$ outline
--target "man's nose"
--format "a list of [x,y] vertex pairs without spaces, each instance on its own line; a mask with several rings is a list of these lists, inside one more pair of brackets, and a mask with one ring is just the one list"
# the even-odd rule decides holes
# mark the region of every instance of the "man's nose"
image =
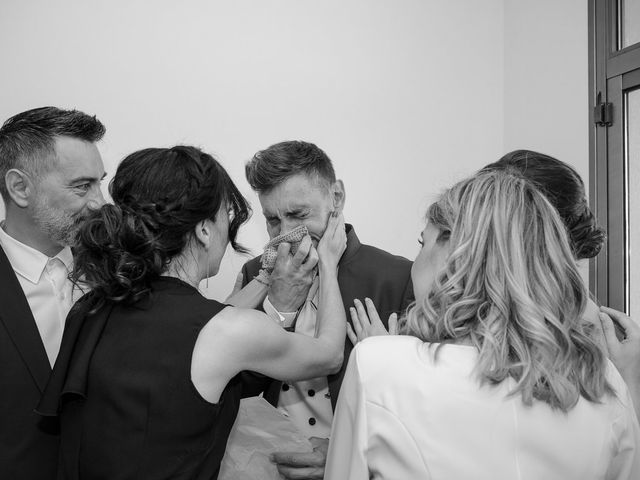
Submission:
[[303,223],[299,220],[293,219],[285,219],[287,220],[282,220],[281,224],[280,235],[285,234],[289,232],[297,227]]
[[87,207],[92,210],[96,210],[106,203],[104,197],[100,188],[99,187],[93,190],[92,196],[88,202]]

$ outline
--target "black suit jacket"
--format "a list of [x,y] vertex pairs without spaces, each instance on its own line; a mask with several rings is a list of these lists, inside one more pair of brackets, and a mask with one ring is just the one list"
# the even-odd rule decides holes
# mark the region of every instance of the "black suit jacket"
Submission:
[[44,346],[28,303],[17,278],[2,248],[0,248],[0,477],[13,480],[52,480],[56,478],[58,459],[59,439],[55,420],[41,418],[34,411],[50,376],[51,370]]
[[[349,310],[356,298],[362,300],[367,297],[373,301],[386,328],[389,315],[394,312],[401,313],[413,299],[413,292],[410,274],[412,262],[403,257],[393,255],[375,247],[361,244],[352,226],[347,224],[347,247],[339,263],[338,281],[348,322],[351,322]],[[353,346],[348,337],[345,342],[344,362],[341,369],[338,373],[328,376],[328,382],[332,405],[334,409],[346,367]],[[256,257],[243,266],[243,284],[247,284],[258,274],[261,267],[260,257]],[[273,381],[266,389],[264,397],[276,406],[281,383]]]

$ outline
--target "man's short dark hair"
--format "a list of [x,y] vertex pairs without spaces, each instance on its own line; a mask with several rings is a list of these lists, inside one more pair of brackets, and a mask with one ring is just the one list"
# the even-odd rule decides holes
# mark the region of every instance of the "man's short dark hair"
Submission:
[[245,166],[246,177],[253,190],[259,193],[267,192],[288,178],[301,173],[317,177],[329,185],[333,184],[336,180],[335,172],[330,159],[323,150],[311,143],[300,141],[287,141],[272,145],[266,149],[258,152]]
[[63,110],[55,107],[47,106],[26,111],[9,118],[0,129],[0,193],[6,202],[8,198],[8,192],[6,188],[5,177],[9,170],[15,168],[36,176],[44,172],[51,164],[55,150],[55,138],[59,136],[66,136],[94,143],[100,140],[104,135],[106,130],[103,124],[95,117],[76,110]]

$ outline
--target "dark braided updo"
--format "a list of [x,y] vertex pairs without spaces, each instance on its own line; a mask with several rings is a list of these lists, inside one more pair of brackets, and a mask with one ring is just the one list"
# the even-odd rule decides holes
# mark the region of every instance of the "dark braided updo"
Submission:
[[505,155],[498,161],[484,167],[481,171],[507,170],[520,175],[534,184],[548,199],[558,211],[568,233],[572,250],[576,259],[585,259],[595,257],[600,251],[606,239],[606,231],[597,225],[596,220],[588,204],[583,181],[576,171],[569,165],[550,156],[529,150],[516,150]]
[[229,240],[235,251],[244,252],[248,251],[236,242],[237,230],[250,216],[250,207],[221,165],[210,155],[190,146],[178,146],[171,148],[149,148],[132,153],[121,162],[108,188],[115,204],[104,205],[100,210],[93,212],[81,228],[74,256],[75,262],[73,278],[87,285],[101,301],[133,303],[145,297],[150,292],[150,283],[162,274],[171,260],[183,251],[198,223],[206,219],[214,221],[220,208],[228,208],[231,218],[229,226]]

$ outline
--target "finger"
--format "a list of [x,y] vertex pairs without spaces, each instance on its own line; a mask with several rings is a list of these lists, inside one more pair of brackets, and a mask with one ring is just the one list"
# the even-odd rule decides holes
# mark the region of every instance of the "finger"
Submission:
[[285,465],[280,465],[276,465],[279,472],[282,475],[288,480],[313,480],[317,479],[319,480],[323,478],[324,471],[324,467],[306,467],[302,468],[296,467],[292,467]]
[[326,232],[329,232],[332,238],[334,238],[337,236],[342,235],[346,236],[343,212],[334,211],[330,214],[327,226]]
[[355,332],[357,336],[357,339],[361,339],[362,333],[362,327],[359,320],[358,315],[355,308],[354,307],[350,307],[350,314]]
[[343,215],[341,211],[338,215],[338,224],[336,228],[337,234],[341,240],[343,249],[346,249],[347,240],[347,236],[345,223]]
[[336,214],[338,212],[334,211],[329,214],[329,216],[327,222],[327,227],[326,227],[324,235],[329,235],[327,236],[331,237],[334,235],[339,224],[339,220]]
[[640,330],[640,328],[637,323],[633,319],[622,312],[605,306],[600,307],[601,312],[605,313],[620,324],[627,332],[632,331],[636,331]]
[[320,457],[317,453],[313,452],[274,452],[272,455],[273,462],[279,465],[286,465],[299,468],[301,467],[318,466]]
[[358,315],[358,317],[363,329],[367,329],[371,324],[370,320],[361,301],[355,298],[354,302]]
[[601,322],[607,349],[612,356],[618,351],[620,344],[616,336],[613,321],[606,313],[600,311],[599,316]]
[[354,345],[358,342],[358,338],[351,325],[352,324],[347,323],[347,335],[352,344]]
[[309,439],[310,444],[311,443],[312,447],[328,446],[328,438],[311,436]]
[[283,242],[278,245],[277,251],[276,264],[280,264],[284,262],[287,262],[290,255],[290,251],[291,247],[290,243],[286,242]]
[[293,261],[294,265],[298,267],[302,265],[306,258],[309,253],[310,249],[312,246],[312,241],[310,235],[305,235],[300,243],[296,252],[293,257]]
[[346,235],[345,222],[343,214],[342,211],[338,212],[337,211],[336,220],[337,218],[336,227],[336,231],[343,233]]
[[396,313],[392,313],[389,318],[388,320],[389,334],[392,335],[397,335],[398,333],[398,316]]
[[598,318],[592,318],[590,319],[584,318],[585,326],[590,325],[593,327],[590,332],[592,339],[602,348],[608,358],[610,354],[609,350],[604,333],[604,328],[601,320],[600,320],[598,314]]
[[382,323],[376,308],[373,302],[370,298],[365,298],[366,311],[367,311],[369,319],[372,324],[374,323],[378,323],[382,325]]
[[303,264],[306,270],[309,271],[316,267],[317,264],[319,260],[319,256],[316,248],[312,244],[310,248],[309,252]]

